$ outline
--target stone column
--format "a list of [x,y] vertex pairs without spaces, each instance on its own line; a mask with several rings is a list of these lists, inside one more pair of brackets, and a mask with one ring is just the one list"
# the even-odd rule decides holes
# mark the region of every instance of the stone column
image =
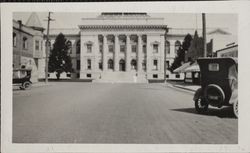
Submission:
[[170,46],[170,57],[175,57],[175,40],[169,40]]
[[160,59],[161,57],[160,62],[160,68],[162,72],[166,72],[164,70],[165,59],[164,54],[165,56],[165,40],[164,35],[161,35],[160,38],[160,56],[161,54]]
[[142,35],[138,35],[138,43],[137,58],[137,70],[138,72],[142,71],[142,57],[143,59],[142,55],[142,51],[143,53],[142,48],[143,48],[142,45]]
[[103,52],[102,57],[103,61],[102,59],[103,65],[103,71],[107,71],[107,57],[108,47],[107,36],[109,36],[105,34],[104,36],[103,34]]
[[98,59],[99,47],[99,43],[98,34],[93,37],[95,37],[94,48],[93,47],[94,54],[94,58],[93,69],[94,67],[93,71],[98,71],[98,61],[99,63]]
[[119,34],[115,35],[115,46],[114,61],[114,69],[115,71],[119,71],[119,48],[120,50],[119,41],[119,35],[117,35]]
[[130,39],[130,35],[126,35],[126,71],[130,71],[131,69],[130,63],[131,61],[131,48]]
[[146,44],[147,48],[146,53],[146,71],[147,73],[151,72],[152,67],[151,66],[151,62],[152,64],[151,58],[152,48],[150,44],[151,40],[149,35],[147,35],[147,40]]

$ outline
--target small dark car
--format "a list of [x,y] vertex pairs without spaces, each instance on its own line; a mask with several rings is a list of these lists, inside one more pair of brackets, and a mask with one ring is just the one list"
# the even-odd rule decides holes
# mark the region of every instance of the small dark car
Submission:
[[199,58],[197,61],[199,65],[201,74],[201,88],[198,89],[195,94],[193,99],[195,102],[195,108],[198,113],[202,113],[207,111],[209,105],[220,108],[220,107],[225,106],[233,106],[233,112],[236,117],[238,117],[238,62],[237,58]]
[[12,81],[13,85],[20,85],[19,88],[23,90],[28,89],[32,88],[31,87],[32,82],[30,81],[31,75],[31,69],[14,69],[13,72],[13,79]]

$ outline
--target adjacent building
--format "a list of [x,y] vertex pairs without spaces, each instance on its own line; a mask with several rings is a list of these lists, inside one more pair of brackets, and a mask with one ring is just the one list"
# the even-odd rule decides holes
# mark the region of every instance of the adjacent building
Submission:
[[219,57],[238,57],[238,44],[230,44],[232,45],[227,45],[226,47],[216,51],[216,56]]
[[36,14],[32,13],[26,24],[23,24],[21,20],[17,21],[13,20],[13,69],[20,68],[32,69],[32,76],[31,81],[34,82],[38,81],[38,67],[39,59],[41,59],[43,55],[43,45],[44,47],[43,40],[43,30],[44,30]]

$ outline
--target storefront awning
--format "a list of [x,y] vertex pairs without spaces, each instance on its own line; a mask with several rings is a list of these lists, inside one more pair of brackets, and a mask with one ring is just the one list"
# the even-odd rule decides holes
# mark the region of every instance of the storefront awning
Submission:
[[196,63],[195,63],[191,65],[184,70],[184,72],[200,72],[200,69],[198,64]]
[[190,66],[190,62],[186,62],[188,63],[184,63],[184,64],[173,71],[175,73],[184,73],[185,71],[184,70],[188,67]]

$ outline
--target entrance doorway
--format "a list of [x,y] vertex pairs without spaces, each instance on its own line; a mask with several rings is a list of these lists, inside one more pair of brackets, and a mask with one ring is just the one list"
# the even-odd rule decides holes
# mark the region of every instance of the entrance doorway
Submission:
[[122,58],[119,62],[119,71],[125,71],[125,62]]

